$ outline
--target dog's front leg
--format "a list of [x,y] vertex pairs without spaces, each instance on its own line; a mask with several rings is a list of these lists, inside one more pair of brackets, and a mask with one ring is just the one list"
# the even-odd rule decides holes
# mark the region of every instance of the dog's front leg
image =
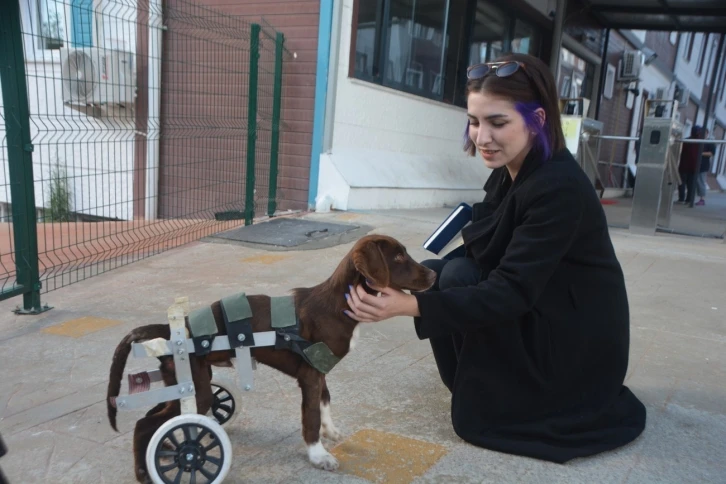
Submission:
[[303,437],[307,447],[309,460],[314,466],[326,470],[334,470],[338,468],[338,461],[328,452],[320,441],[321,419],[321,400],[323,385],[322,375],[310,367],[302,367],[298,376],[298,382],[302,392],[302,417]]
[[322,436],[333,441],[338,441],[342,438],[342,434],[334,425],[331,414],[331,398],[327,383],[324,375],[323,374],[322,379],[323,386],[320,406],[321,414],[321,432]]

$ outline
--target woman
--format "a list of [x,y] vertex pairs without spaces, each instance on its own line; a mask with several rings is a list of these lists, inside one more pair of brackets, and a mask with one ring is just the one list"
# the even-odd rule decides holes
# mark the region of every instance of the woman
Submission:
[[452,393],[452,418],[455,431],[462,439],[481,447],[558,462],[613,449],[633,441],[645,428],[646,408],[623,383],[629,357],[629,308],[623,274],[612,246],[604,213],[589,179],[565,147],[554,80],[544,62],[528,55],[514,54],[493,63],[472,66],[467,71],[468,137],[465,148],[472,156],[478,151],[487,167],[493,170],[485,186],[486,198],[474,206],[473,223],[463,231],[468,256],[460,259],[424,261],[439,276],[433,289],[423,293],[408,294],[388,288],[373,287],[380,297],[368,295],[360,285],[348,294],[351,318],[363,322],[374,322],[401,315],[412,316],[419,339],[429,339],[442,380]]
[[[708,190],[707,181],[707,176],[711,166],[710,161],[715,151],[715,146],[712,142],[704,145],[700,162],[699,173],[696,181],[697,183],[697,193],[699,197],[699,201],[694,204],[697,206],[701,206],[705,205],[705,199]],[[708,129],[705,129],[704,139],[708,139],[710,133]]]

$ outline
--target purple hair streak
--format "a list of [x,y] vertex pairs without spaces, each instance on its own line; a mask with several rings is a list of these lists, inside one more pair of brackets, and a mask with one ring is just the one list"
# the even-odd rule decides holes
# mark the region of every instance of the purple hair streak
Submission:
[[524,119],[527,129],[535,134],[535,139],[532,147],[540,154],[543,160],[549,160],[551,156],[551,146],[546,123],[541,124],[541,119],[536,110],[542,106],[538,103],[534,102],[527,103],[519,102],[514,105],[516,109]]

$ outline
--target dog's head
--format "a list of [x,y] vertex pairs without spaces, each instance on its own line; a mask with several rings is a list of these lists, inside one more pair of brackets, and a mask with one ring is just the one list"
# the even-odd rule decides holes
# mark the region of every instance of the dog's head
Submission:
[[356,243],[351,252],[351,258],[356,270],[362,274],[373,285],[379,287],[389,287],[400,290],[423,291],[428,289],[435,283],[436,273],[412,259],[402,244],[392,237],[377,234],[363,237]]

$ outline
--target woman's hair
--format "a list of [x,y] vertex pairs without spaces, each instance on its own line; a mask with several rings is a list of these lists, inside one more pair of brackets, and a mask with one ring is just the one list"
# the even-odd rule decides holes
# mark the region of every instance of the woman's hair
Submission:
[[[549,159],[553,153],[566,147],[564,136],[562,129],[556,83],[547,65],[539,59],[530,55],[514,53],[502,56],[493,62],[516,61],[525,65],[510,76],[501,78],[492,73],[480,79],[469,79],[466,86],[466,97],[475,92],[483,92],[510,100],[523,117],[528,129],[536,134],[533,148],[539,152],[543,159]],[[469,124],[467,123],[464,150],[472,156],[476,153],[476,146],[469,136]],[[546,116],[544,124],[540,125],[540,119],[536,112],[539,107],[543,108]]]

